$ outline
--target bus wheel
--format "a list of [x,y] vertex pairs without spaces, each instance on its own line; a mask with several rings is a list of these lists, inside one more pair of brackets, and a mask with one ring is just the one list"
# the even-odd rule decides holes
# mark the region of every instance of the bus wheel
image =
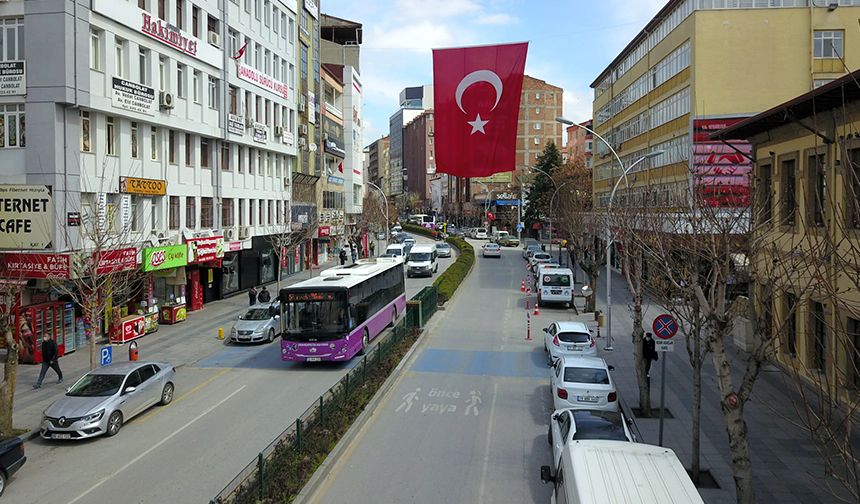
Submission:
[[369,345],[369,335],[367,329],[365,329],[363,333],[361,344],[361,348],[359,352],[359,355],[365,355],[368,347]]

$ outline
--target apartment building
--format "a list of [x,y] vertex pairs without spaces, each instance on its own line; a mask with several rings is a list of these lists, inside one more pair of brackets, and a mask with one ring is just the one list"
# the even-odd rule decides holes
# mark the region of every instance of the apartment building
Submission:
[[187,263],[173,270],[173,285],[153,280],[152,298],[194,297],[200,301],[190,308],[272,279],[280,272],[266,237],[287,221],[291,170],[296,161],[295,130],[295,0],[242,1],[186,0],[91,0],[30,2],[12,1],[0,3],[0,17],[7,47],[2,56],[21,73],[6,86],[0,100],[7,130],[0,153],[6,183],[50,187],[54,215],[44,243],[5,243],[2,249],[38,249],[58,256],[93,246],[79,222],[100,222],[137,249],[186,245],[196,250],[197,240],[208,240],[219,257]]
[[367,173],[370,182],[376,185],[386,194],[390,193],[388,188],[389,184],[388,168],[389,148],[389,136],[384,136],[368,145],[368,156]]
[[[749,153],[749,146],[740,140],[729,146],[710,139],[709,134],[845,74],[845,68],[860,67],[860,33],[856,28],[860,2],[853,0],[816,3],[805,0],[670,0],[597,77],[591,86],[594,90],[593,117],[595,131],[612,145],[626,168],[655,150],[663,153],[636,165],[632,171],[645,173],[636,177],[633,198],[647,185],[658,188],[658,204],[669,207],[683,206],[690,186],[716,206],[748,205],[750,162],[736,152]],[[606,143],[595,138],[593,181],[595,205],[606,206],[616,178],[623,172]]]
[[389,118],[389,195],[390,199],[397,201],[398,207],[401,211],[405,204],[405,178],[407,174],[403,158],[404,149],[403,132],[406,125],[425,110],[432,109],[433,105],[433,85],[420,86],[405,88],[400,92],[399,99],[400,108]]
[[579,126],[570,126],[566,128],[567,136],[567,142],[564,149],[564,156],[565,162],[571,160],[576,161],[580,161],[588,168],[592,168],[592,161],[594,140],[593,135],[590,131],[593,127],[592,120],[581,122]]
[[413,213],[430,213],[432,209],[430,180],[435,176],[436,172],[433,139],[434,141],[434,115],[432,109],[425,111],[409,122],[404,129],[403,138],[404,143],[403,160],[406,171],[406,192],[417,195],[417,200],[409,210]]

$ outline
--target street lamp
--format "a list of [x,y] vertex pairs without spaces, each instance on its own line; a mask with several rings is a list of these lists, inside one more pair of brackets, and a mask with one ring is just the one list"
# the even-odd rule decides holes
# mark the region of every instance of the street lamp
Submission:
[[485,214],[484,216],[489,223],[488,215],[489,209],[489,204],[491,196],[491,192],[486,184],[478,180],[474,180],[474,182],[478,183],[484,188],[484,192],[488,195],[485,199]]
[[580,128],[592,134],[606,144],[608,148],[615,158],[622,170],[621,176],[616,182],[610,195],[607,210],[606,241],[606,248],[605,252],[606,260],[606,319],[607,345],[604,350],[610,351],[614,350],[612,343],[611,322],[611,309],[612,305],[611,298],[611,252],[612,238],[609,217],[611,213],[613,198],[622,179],[629,186],[627,182],[627,174],[638,164],[643,161],[663,154],[664,150],[656,150],[646,154],[632,163],[625,169],[622,160],[609,142],[599,134],[587,127],[562,117],[556,117],[556,121],[563,124]]
[[[535,167],[530,167],[527,169],[531,170],[536,171],[545,175],[553,185],[556,189],[556,193],[560,187],[558,185],[549,173],[542,169]],[[552,219],[550,216],[550,224],[549,228],[550,240],[550,255],[552,251]],[[551,199],[550,212],[552,214],[552,201]]]
[[[563,187],[569,183],[569,181],[567,181],[557,186],[551,198],[550,203],[549,214],[550,212],[549,221],[550,247],[550,255],[552,255],[552,249],[553,227],[552,227],[554,208],[554,200],[559,190]],[[560,242],[559,255],[559,263],[561,263],[561,243]]]

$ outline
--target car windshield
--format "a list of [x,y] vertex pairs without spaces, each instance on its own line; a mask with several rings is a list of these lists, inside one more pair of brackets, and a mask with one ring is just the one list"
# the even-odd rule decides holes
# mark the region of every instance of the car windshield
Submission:
[[478,228],[476,231],[476,233],[486,233],[486,229],[482,228]]
[[623,425],[623,418],[619,412],[603,411],[574,411],[575,434],[572,439],[588,439],[617,440],[624,441],[628,440]]
[[286,332],[290,341],[323,341],[343,337],[348,330],[349,322],[346,306],[343,300],[328,300],[326,301],[304,301],[287,303],[285,312],[286,320]]
[[403,254],[403,249],[399,248],[392,248],[386,250],[386,254],[388,254],[394,256],[402,256]]
[[409,262],[425,262],[431,260],[431,253],[410,253],[409,258]]
[[251,308],[246,313],[240,316],[240,320],[248,320],[253,321],[266,320],[272,317],[271,316],[268,308]]
[[488,249],[492,249],[494,250],[499,248],[500,247],[496,244],[487,244],[484,246]]
[[533,256],[536,260],[550,260],[551,258],[552,257],[548,254],[542,253],[538,253]]
[[66,395],[76,397],[93,397],[110,396],[116,394],[119,390],[126,375],[91,374],[87,374],[72,386]]
[[570,287],[570,276],[565,274],[545,274],[543,277],[543,283],[545,286],[564,287]]
[[527,249],[528,251],[532,251],[532,252],[541,250],[539,245],[529,245]]
[[590,335],[586,333],[576,332],[563,332],[558,334],[559,340],[566,343],[588,343],[590,340]]
[[564,382],[599,384],[609,384],[609,375],[605,369],[597,368],[565,367],[564,374]]
[[450,248],[450,246],[446,243],[439,243],[441,244],[437,244],[436,248],[439,250],[445,250]]

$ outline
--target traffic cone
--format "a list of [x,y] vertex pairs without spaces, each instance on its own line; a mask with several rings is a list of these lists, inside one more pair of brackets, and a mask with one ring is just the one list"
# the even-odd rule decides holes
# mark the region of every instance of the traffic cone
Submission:
[[525,292],[526,288],[525,287],[525,283],[524,276],[522,277],[521,286],[521,292]]
[[538,316],[540,315],[539,310],[539,303],[537,302],[535,302],[534,306],[534,310],[533,314],[534,316]]

